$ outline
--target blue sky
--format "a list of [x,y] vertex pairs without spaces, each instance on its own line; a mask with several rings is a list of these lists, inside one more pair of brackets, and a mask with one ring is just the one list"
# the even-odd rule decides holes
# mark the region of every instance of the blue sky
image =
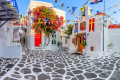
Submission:
[[[34,0],[37,1],[42,1],[46,2],[51,3],[55,6],[53,7],[60,9],[61,4],[64,3],[65,4],[62,10],[66,11],[66,20],[77,20],[75,16],[74,16],[67,12],[71,9],[73,8],[71,7],[77,7],[77,8],[74,13],[75,14],[78,16],[79,16],[79,12],[80,6],[81,8],[83,4],[87,1],[89,0],[58,0],[58,3],[56,4],[53,2],[56,0]],[[112,18],[116,19],[115,20],[111,22],[115,23],[117,20],[117,23],[120,23],[120,11],[117,10],[120,9],[120,1],[118,0],[105,0],[106,2],[106,8],[108,9],[109,7],[113,7],[113,8],[109,9],[109,10],[106,10],[106,14],[110,15],[111,14],[114,12],[118,11],[118,12],[113,14],[111,17]],[[16,0],[17,2],[20,14],[23,14],[24,15],[29,4],[30,0]],[[96,10],[100,11],[103,10],[104,3],[102,3],[104,2],[92,5],[89,3],[88,4],[89,8],[90,6],[92,10]],[[93,11],[92,14],[93,15],[97,13],[97,11]],[[115,7],[112,6],[116,5],[117,3],[118,5],[119,6]],[[69,7],[69,8],[67,11],[66,8],[68,5]]]

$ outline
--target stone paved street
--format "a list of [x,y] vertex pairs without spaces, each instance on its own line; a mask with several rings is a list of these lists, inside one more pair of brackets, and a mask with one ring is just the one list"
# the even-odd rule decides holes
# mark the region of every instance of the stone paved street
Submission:
[[19,59],[15,58],[14,59],[10,58],[5,58],[1,57],[0,60],[0,78],[6,74],[16,63]]
[[2,80],[120,80],[120,53],[114,53],[110,56],[109,57],[107,56],[99,58],[100,59],[93,58],[86,56],[76,55],[72,55],[69,53],[68,53],[67,49],[60,49],[57,51],[43,50],[45,51],[29,51],[26,47],[25,49],[25,54],[23,54],[21,60],[16,64],[14,68],[3,77],[2,76]]

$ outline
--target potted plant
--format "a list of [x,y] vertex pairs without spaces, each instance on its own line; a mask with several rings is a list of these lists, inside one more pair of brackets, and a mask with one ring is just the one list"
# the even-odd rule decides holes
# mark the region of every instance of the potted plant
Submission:
[[[86,41],[83,41],[82,45],[85,46],[86,46]],[[86,49],[83,49],[83,54],[86,54]]]
[[111,41],[110,45],[109,43],[107,47],[108,47],[108,52],[112,52],[112,49],[113,45]]
[[86,41],[83,41],[82,45],[85,46],[86,46]]
[[57,43],[58,49],[60,45],[60,42]]
[[92,52],[94,50],[94,46],[91,46],[90,49]]

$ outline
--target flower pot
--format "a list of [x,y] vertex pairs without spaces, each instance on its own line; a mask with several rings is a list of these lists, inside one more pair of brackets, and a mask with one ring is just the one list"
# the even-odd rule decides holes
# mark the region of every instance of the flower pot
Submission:
[[93,51],[94,49],[93,45],[92,47],[91,45],[90,50]]

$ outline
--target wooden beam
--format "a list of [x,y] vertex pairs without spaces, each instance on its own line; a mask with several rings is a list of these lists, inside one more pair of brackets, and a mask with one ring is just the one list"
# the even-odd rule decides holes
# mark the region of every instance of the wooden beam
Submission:
[[1,2],[2,5],[6,5],[8,3],[5,2]]
[[[0,10],[0,12],[6,12],[6,10]],[[7,9],[7,11],[13,11],[15,10]]]
[[[10,15],[0,15],[0,17],[8,16]],[[14,14],[9,14],[12,16],[14,16]]]
[[0,21],[12,20],[15,20],[17,18],[0,18]]
[[9,20],[7,20],[2,24],[0,26],[1,27]]

